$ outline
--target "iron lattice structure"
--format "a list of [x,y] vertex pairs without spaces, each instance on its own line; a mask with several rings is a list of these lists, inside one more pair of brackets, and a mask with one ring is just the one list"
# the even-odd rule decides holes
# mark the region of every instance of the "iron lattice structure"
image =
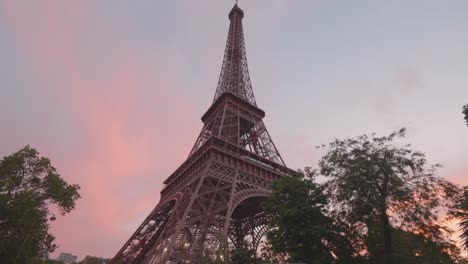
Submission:
[[213,103],[202,117],[203,127],[186,161],[171,175],[165,180],[160,201],[157,205],[113,259],[112,263],[133,263],[158,264],[173,261],[172,263],[195,263],[200,257],[225,258],[230,248],[243,247],[246,240],[252,249],[257,249],[263,235],[271,228],[270,221],[271,217],[260,208],[261,200],[270,194],[272,181],[291,172],[286,166],[271,138],[263,122],[265,112],[257,107],[249,75],[242,24],[244,13],[236,4],[229,13],[230,25],[221,73]]

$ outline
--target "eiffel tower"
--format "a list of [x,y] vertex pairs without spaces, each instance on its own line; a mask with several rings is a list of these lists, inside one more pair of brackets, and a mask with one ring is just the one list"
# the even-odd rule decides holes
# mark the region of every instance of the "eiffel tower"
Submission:
[[257,107],[248,70],[242,22],[245,13],[236,3],[228,15],[230,24],[221,72],[213,102],[201,119],[204,125],[186,161],[164,181],[160,201],[131,237],[113,259],[111,263],[142,263],[149,264],[172,263],[194,263],[201,257],[224,260],[227,256],[229,249],[243,247],[246,241],[251,249],[257,249],[263,235],[271,228],[271,217],[261,209],[261,202],[271,191],[271,183],[280,177],[292,172],[285,164],[273,142],[262,120],[265,116],[265,112]]

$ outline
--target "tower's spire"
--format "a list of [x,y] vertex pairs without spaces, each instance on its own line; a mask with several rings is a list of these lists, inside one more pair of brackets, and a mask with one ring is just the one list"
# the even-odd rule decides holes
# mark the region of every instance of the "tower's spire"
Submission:
[[248,151],[275,163],[286,166],[274,144],[262,120],[266,113],[257,107],[249,75],[242,24],[242,20],[244,16],[244,12],[235,4],[229,13],[230,25],[221,73],[218,84],[213,103],[202,118],[204,126],[189,156],[191,156],[212,137],[216,137],[232,145]]
[[223,93],[231,93],[252,104],[256,105],[248,69],[242,22],[244,15],[243,10],[239,8],[237,2],[229,13],[230,25],[227,40],[222,67],[218,84],[214,99],[215,102]]

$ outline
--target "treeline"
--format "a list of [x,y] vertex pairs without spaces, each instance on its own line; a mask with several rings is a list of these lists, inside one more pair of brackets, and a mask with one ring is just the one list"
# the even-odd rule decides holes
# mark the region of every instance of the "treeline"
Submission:
[[[372,263],[378,264],[451,263],[468,263],[461,255],[462,248],[468,246],[468,190],[437,175],[438,164],[429,164],[424,153],[402,143],[400,139],[404,137],[406,130],[402,129],[387,136],[379,137],[374,134],[334,141],[321,147],[325,152],[316,169],[309,168],[274,182],[272,193],[263,204],[265,210],[273,216],[273,229],[268,232],[266,243],[260,253],[260,257],[256,257],[256,252],[245,249],[236,249],[231,252],[231,263],[276,263],[289,262],[293,263],[332,264]],[[450,229],[449,224],[459,221],[462,232],[463,247],[459,247],[454,239],[454,230]]]
[[[273,229],[268,232],[262,249],[257,252],[246,246],[231,251],[230,255],[217,260],[203,259],[198,263],[280,263],[284,262],[316,264],[361,264],[468,263],[462,256],[462,249],[468,247],[468,188],[457,185],[437,175],[438,164],[429,164],[424,153],[415,149],[410,145],[401,143],[406,131],[402,129],[381,137],[374,134],[334,141],[321,147],[325,153],[315,169],[310,168],[282,178],[273,183],[271,195],[265,199],[262,205],[265,211],[271,215]],[[64,215],[74,209],[76,200],[80,198],[78,185],[69,184],[62,179],[48,158],[41,157],[35,149],[28,146],[0,160],[0,263],[45,263],[40,259],[56,249],[53,235],[49,233],[49,222],[55,220],[55,214],[50,213],[50,204],[57,208],[59,214]],[[458,223],[463,243],[460,247],[454,239],[454,231],[448,225]],[[468,114],[468,105],[464,111]]]

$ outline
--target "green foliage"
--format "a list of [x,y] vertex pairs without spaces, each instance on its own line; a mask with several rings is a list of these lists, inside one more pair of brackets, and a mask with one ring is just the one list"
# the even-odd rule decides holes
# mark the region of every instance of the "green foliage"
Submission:
[[264,203],[265,210],[273,215],[273,219],[272,224],[277,227],[267,233],[268,244],[273,252],[277,254],[288,254],[290,262],[315,263],[353,263],[352,256],[355,253],[350,243],[345,235],[345,230],[334,222],[327,214],[326,206],[328,202],[327,198],[323,191],[323,186],[318,185],[315,181],[315,171],[307,170],[303,173],[299,173],[284,177],[274,182],[272,194]]
[[0,213],[1,217],[0,222],[0,263],[37,263],[37,257],[53,251],[57,246],[53,244],[54,236],[48,233],[49,226],[48,221],[51,215],[48,206],[53,205],[59,210],[60,214],[64,215],[74,209],[75,201],[80,198],[78,185],[70,185],[63,180],[52,165],[48,158],[40,157],[38,152],[32,148],[27,146],[12,155],[4,157],[0,162]]
[[[357,233],[355,244],[365,245],[365,239],[369,234],[371,228],[377,221],[382,231],[378,240],[383,242],[382,250],[378,253],[385,259],[381,263],[393,263],[394,257],[394,228],[398,227],[405,232],[423,236],[426,241],[431,241],[441,246],[437,249],[449,251],[453,244],[448,237],[450,231],[442,225],[441,212],[453,206],[459,188],[434,174],[435,170],[439,165],[428,166],[424,153],[412,149],[410,145],[398,146],[394,141],[405,136],[405,128],[392,133],[388,136],[378,137],[373,134],[342,140],[336,140],[329,144],[327,151],[319,163],[321,174],[328,178],[327,191],[333,198],[331,206],[334,210],[334,214],[348,224]],[[418,248],[422,253],[427,252]]]
[[105,261],[102,259],[97,257],[91,256],[87,256],[81,261],[77,263],[82,264],[103,264]]
[[247,243],[244,243],[244,247],[239,248],[234,250],[230,252],[230,264],[260,264],[261,259],[260,259],[256,257],[256,253],[254,250],[250,249],[247,247]]
[[461,237],[463,240],[463,244],[465,249],[468,249],[468,191],[466,188],[464,194],[464,199],[460,206],[461,212],[459,216],[459,217],[461,221],[459,225],[462,232]]
[[[426,238],[423,234],[416,234],[399,229],[392,228],[392,247],[394,250],[394,262],[401,264],[426,263],[441,263],[450,264],[455,263],[455,258],[451,255],[459,255],[459,250],[454,244],[439,243]],[[369,230],[367,240],[367,249],[371,256],[370,263],[384,263],[382,236],[383,229],[379,223],[374,223]]]
[[464,114],[464,118],[467,125],[468,127],[468,104],[464,106],[463,107],[462,113]]
[[42,260],[38,262],[36,263],[38,264],[64,264],[64,262],[59,260]]
[[468,250],[468,186],[464,188],[462,195],[457,199],[458,201],[453,207],[450,213],[451,216],[460,221],[459,226],[461,233],[460,239],[461,238],[463,242],[463,247]]
[[288,257],[286,253],[279,253],[273,252],[270,245],[267,243],[263,245],[262,244],[260,252],[260,256],[262,260],[262,263],[287,263],[288,259]]

